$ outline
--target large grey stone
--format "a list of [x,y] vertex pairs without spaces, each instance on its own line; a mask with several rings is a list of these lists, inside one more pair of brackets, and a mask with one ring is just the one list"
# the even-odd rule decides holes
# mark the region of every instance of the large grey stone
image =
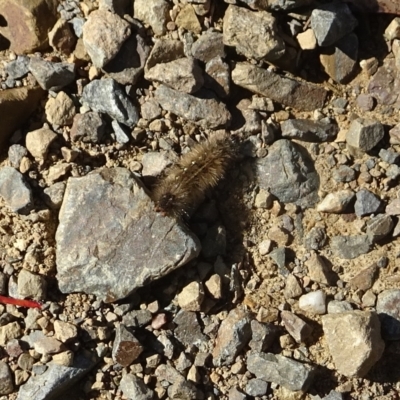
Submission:
[[75,65],[70,63],[61,62],[57,63],[50,62],[37,57],[32,57],[30,60],[29,69],[32,74],[38,82],[41,87],[45,90],[58,91],[72,82],[75,78]]
[[143,380],[139,378],[132,374],[125,374],[122,378],[120,382],[119,388],[122,392],[125,397],[129,400],[154,400],[154,392],[149,388],[145,384]]
[[200,248],[197,238],[188,232],[187,228],[173,219],[156,213],[152,202],[139,182],[123,167],[113,169],[104,169],[81,178],[69,178],[59,216],[59,225],[56,233],[57,249],[57,274],[60,290],[65,293],[76,292],[92,293],[108,302],[114,301],[126,297],[136,289],[171,272],[198,255]]
[[134,17],[138,19],[144,23],[149,24],[153,30],[154,34],[158,36],[165,34],[166,30],[166,24],[169,19],[169,5],[167,1],[163,0],[134,0]]
[[98,112],[107,114],[114,119],[131,128],[136,125],[139,118],[139,113],[136,107],[132,103],[121,86],[113,79],[108,78],[108,79],[95,80],[88,84],[84,89],[81,101],[88,104],[91,109]]
[[211,92],[203,91],[198,92],[196,96],[185,94],[162,85],[154,92],[155,98],[162,108],[199,125],[204,128],[220,128],[228,126],[232,117],[225,104],[221,103],[213,96]]
[[315,374],[315,369],[310,365],[304,364],[278,354],[249,352],[247,359],[247,369],[258,378],[270,382],[278,384],[292,391],[296,391],[301,390],[306,391],[312,382]]
[[285,51],[285,44],[277,32],[277,27],[275,17],[271,14],[265,11],[254,12],[242,7],[238,7],[233,5],[229,5],[225,13],[223,23],[223,41],[225,45],[235,47],[237,52],[249,58],[260,59],[271,61],[277,60],[283,56]]
[[304,111],[311,111],[323,107],[328,92],[324,89],[320,87],[281,76],[273,72],[250,64],[245,62],[238,62],[232,72],[232,79],[235,84],[239,86],[283,104]]
[[29,399],[42,400],[57,400],[67,389],[71,387],[79,380],[88,373],[95,364],[93,360],[87,358],[80,354],[75,354],[73,365],[70,367],[62,366],[54,364],[48,364],[44,374],[31,376],[27,382],[19,388],[17,400],[25,400]]
[[293,202],[305,208],[312,207],[318,200],[319,176],[315,170],[311,160],[301,147],[285,139],[283,139],[275,142],[270,146],[268,155],[264,158],[257,160],[256,165],[256,171],[260,187],[267,190],[281,201],[285,203]]

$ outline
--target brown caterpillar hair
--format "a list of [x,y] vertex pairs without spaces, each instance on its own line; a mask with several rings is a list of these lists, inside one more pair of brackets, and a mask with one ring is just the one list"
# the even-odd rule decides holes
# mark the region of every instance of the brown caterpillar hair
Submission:
[[190,151],[182,156],[178,163],[166,169],[153,190],[152,195],[156,211],[178,218],[188,214],[196,208],[203,199],[206,191],[216,186],[218,182],[225,174],[229,166],[237,155],[237,144],[227,133],[217,133],[200,143],[195,145]]

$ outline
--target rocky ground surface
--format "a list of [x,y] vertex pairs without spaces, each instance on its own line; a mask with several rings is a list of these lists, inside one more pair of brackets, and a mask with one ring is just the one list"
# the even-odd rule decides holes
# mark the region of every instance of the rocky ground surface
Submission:
[[[342,2],[236,0],[85,0],[0,2],[0,89],[2,160],[0,170],[0,295],[41,302],[41,308],[0,304],[0,399],[36,400],[67,399],[232,399],[326,399],[396,399],[400,390],[400,277],[399,273],[400,197],[398,186],[400,174],[400,19],[388,14],[364,13]],[[222,129],[239,138],[241,157],[188,221],[179,221],[156,212],[148,194],[161,172],[197,143]]]

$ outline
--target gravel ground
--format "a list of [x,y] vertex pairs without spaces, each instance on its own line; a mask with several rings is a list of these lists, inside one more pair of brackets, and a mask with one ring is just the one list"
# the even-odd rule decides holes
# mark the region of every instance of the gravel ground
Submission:
[[311,1],[116,0],[39,1],[41,8],[21,0],[15,15],[6,1],[0,7],[8,29],[0,28],[0,111],[4,121],[0,136],[3,152],[0,169],[0,400],[133,399],[275,399],[282,400],[399,399],[400,310],[399,244],[400,110],[400,16],[361,12],[352,3]]

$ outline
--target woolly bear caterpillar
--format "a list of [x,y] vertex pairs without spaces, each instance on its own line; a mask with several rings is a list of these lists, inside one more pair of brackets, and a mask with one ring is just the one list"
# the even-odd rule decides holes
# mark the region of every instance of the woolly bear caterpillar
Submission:
[[200,143],[195,145],[190,151],[182,156],[178,163],[166,169],[159,181],[156,185],[152,193],[152,198],[156,206],[156,211],[179,218],[188,214],[196,208],[203,199],[204,194],[207,190],[216,186],[218,182],[224,175],[232,161],[237,157],[237,144],[227,133],[217,133]]

